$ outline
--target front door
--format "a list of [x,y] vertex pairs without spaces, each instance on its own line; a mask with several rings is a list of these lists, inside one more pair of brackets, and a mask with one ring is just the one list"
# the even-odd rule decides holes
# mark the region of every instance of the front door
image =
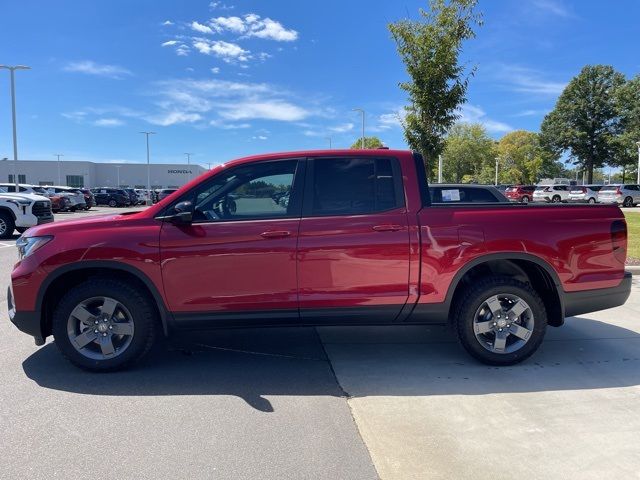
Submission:
[[342,158],[317,158],[309,161],[305,189],[303,212],[298,243],[300,315],[303,323],[390,323],[398,315],[408,297],[410,249],[408,223],[399,163],[394,158],[346,157]]
[[166,298],[177,324],[196,327],[251,322],[282,324],[298,322],[296,247],[300,218],[301,199],[295,187],[303,181],[304,162],[293,160],[263,161],[239,166],[220,173],[177,202],[188,200],[193,201],[193,224],[186,226],[178,226],[165,222],[160,236],[163,280]]

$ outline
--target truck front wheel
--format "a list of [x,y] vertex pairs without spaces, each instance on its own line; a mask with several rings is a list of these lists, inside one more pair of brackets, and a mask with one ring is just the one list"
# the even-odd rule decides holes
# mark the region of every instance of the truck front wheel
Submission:
[[527,284],[509,277],[489,277],[474,284],[464,293],[455,308],[453,320],[455,329],[460,342],[469,354],[484,363],[492,365],[512,365],[520,362],[532,355],[539,347],[544,337],[547,321],[545,306],[539,295]]
[[60,301],[54,311],[52,329],[56,344],[64,356],[77,366],[92,371],[110,371],[123,369],[142,357],[152,346],[156,332],[156,311],[148,296],[138,288],[124,281],[104,278],[91,278],[68,292]]

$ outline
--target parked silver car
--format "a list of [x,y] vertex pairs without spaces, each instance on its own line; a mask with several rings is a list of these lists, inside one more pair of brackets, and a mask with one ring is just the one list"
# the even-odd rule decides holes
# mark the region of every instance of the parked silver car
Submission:
[[568,185],[542,185],[537,187],[533,194],[533,202],[549,202],[554,203],[567,202],[569,199],[569,194],[572,187]]
[[574,203],[588,203],[593,204],[597,203],[598,199],[598,193],[602,186],[603,185],[585,185],[581,186],[572,186],[569,195],[569,202]]
[[603,186],[598,193],[598,201],[602,203],[615,203],[627,207],[631,207],[640,204],[640,185],[636,184],[623,184],[619,185],[611,185]]

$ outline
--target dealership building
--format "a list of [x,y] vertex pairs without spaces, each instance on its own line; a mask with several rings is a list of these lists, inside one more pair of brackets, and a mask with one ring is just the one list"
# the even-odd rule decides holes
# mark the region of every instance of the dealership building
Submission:
[[[146,163],[139,164],[129,163],[103,163],[82,161],[19,160],[17,164],[12,160],[0,160],[0,183],[14,182],[14,173],[17,173],[19,183],[38,185],[64,185],[76,187],[113,187],[118,186],[136,188],[147,188],[148,168]],[[179,164],[149,164],[151,188],[175,188],[183,185],[207,170],[199,165]]]

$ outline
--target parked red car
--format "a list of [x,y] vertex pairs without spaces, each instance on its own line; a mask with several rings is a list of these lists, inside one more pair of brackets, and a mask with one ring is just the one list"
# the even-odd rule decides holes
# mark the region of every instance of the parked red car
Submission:
[[[93,370],[112,370],[124,367],[142,356],[154,342],[157,332],[235,326],[290,325],[452,324],[462,345],[477,359],[492,365],[511,365],[532,355],[541,343],[547,326],[562,326],[565,317],[622,305],[630,295],[631,277],[624,270],[627,242],[626,222],[617,205],[533,205],[526,209],[507,203],[431,204],[423,159],[412,152],[388,150],[327,150],[260,155],[222,164],[146,210],[31,227],[17,242],[20,258],[13,271],[7,302],[13,323],[41,344],[52,334],[60,351],[76,365]],[[451,190],[447,195],[453,199],[461,194]]]
[[509,187],[505,190],[505,195],[508,200],[512,202],[525,203],[529,203],[533,198],[533,193],[537,187],[534,185],[516,185]]

